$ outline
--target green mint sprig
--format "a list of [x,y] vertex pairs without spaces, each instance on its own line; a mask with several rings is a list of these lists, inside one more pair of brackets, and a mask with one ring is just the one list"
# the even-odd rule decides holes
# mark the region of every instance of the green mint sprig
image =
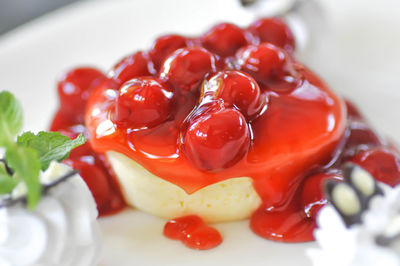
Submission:
[[0,147],[5,148],[5,161],[8,167],[13,170],[11,174],[6,170],[5,166],[0,161],[0,194],[9,194],[21,182],[25,183],[27,190],[27,197],[28,207],[31,211],[35,208],[41,197],[42,191],[42,186],[39,179],[40,172],[47,169],[51,161],[61,161],[69,156],[70,151],[76,147],[85,143],[86,139],[80,134],[74,141],[57,132],[40,132],[36,135],[30,132],[26,132],[21,135],[15,140],[22,127],[23,117],[23,113],[21,105],[10,92],[4,91],[0,93]]

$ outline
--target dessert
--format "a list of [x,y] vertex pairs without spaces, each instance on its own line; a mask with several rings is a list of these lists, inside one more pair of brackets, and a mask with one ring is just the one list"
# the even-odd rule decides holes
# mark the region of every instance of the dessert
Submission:
[[17,137],[22,125],[22,109],[18,101],[8,92],[0,92],[0,147],[4,153],[0,158],[0,265],[72,265],[98,265],[101,243],[99,226],[96,219],[98,214],[94,200],[86,184],[77,173],[69,167],[58,162],[68,157],[70,150],[84,143],[85,139],[81,135],[72,140],[67,137],[55,132],[40,132],[36,134],[25,132]]
[[[294,36],[281,19],[259,19],[246,29],[227,23],[218,24],[199,38],[189,38],[178,35],[168,35],[158,38],[149,51],[140,51],[126,57],[116,64],[106,76],[93,68],[76,68],[62,78],[59,84],[60,106],[50,129],[72,136],[83,132],[90,142],[72,152],[67,164],[96,169],[83,175],[95,197],[100,213],[104,215],[120,210],[124,203],[155,215],[180,221],[180,216],[197,215],[207,223],[230,221],[251,217],[250,226],[255,233],[268,239],[287,242],[309,241],[313,239],[312,232],[315,227],[315,216],[323,205],[327,202],[320,185],[327,179],[342,179],[341,165],[348,161],[377,165],[382,156],[372,156],[377,149],[394,160],[398,160],[394,149],[375,134],[353,106],[335,94],[310,70],[294,59]],[[394,167],[392,173],[382,171],[381,181],[396,185],[399,169]],[[196,248],[211,247],[200,241]]]

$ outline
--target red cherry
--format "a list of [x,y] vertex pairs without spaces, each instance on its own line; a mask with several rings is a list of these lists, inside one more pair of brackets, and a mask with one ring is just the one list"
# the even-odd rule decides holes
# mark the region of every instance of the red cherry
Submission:
[[278,80],[283,81],[290,71],[288,64],[288,57],[285,51],[272,44],[268,43],[264,43],[257,46],[255,45],[251,45],[241,48],[236,55],[236,57],[239,69],[251,75],[259,82],[268,86],[270,83]]
[[202,39],[202,44],[204,47],[212,52],[224,57],[230,56],[234,54],[239,48],[248,44],[248,42],[246,38],[245,31],[238,27],[232,24],[228,23],[223,23],[215,26],[204,35]]
[[76,68],[65,75],[61,79],[58,84],[58,93],[60,101],[60,110],[63,114],[67,114],[69,118],[73,120],[77,123],[83,123],[83,117],[86,103],[92,89],[95,86],[102,80],[106,78],[103,73],[96,69],[92,68]]
[[277,18],[264,18],[256,21],[249,26],[248,30],[257,37],[259,38],[260,42],[268,42],[273,44],[284,49],[289,52],[293,52],[295,48],[295,42],[293,34],[289,28],[281,19]]
[[111,192],[109,183],[107,178],[107,174],[99,167],[95,165],[95,159],[92,155],[87,155],[79,158],[69,159],[64,160],[64,163],[79,171],[80,174],[88,186],[93,195],[100,212],[102,206],[106,205],[110,197]]
[[111,78],[115,80],[119,85],[121,85],[130,79],[142,76],[150,76],[156,72],[151,61],[149,57],[146,53],[140,51],[135,53],[124,58],[114,66],[110,73]]
[[362,122],[358,121],[354,122],[351,122],[349,127],[350,129],[350,134],[346,142],[346,143],[345,149],[354,148],[358,146],[369,146],[367,147],[377,146],[381,145],[381,142],[378,136],[370,129],[368,125]]
[[390,151],[383,148],[377,148],[359,152],[350,160],[359,165],[369,172],[377,180],[393,187],[394,186],[400,183],[400,159],[398,155]]
[[121,89],[118,95],[115,116],[115,121],[135,128],[148,127],[153,127],[165,121],[170,116],[172,98],[173,94],[165,84],[163,81],[152,77],[143,77],[129,80]]
[[306,216],[311,218],[315,218],[317,214],[322,207],[327,204],[328,200],[326,198],[324,194],[323,186],[325,181],[331,179],[342,181],[343,177],[337,174],[329,173],[319,173],[306,178],[302,189],[301,196],[301,203],[304,209]]
[[232,166],[244,157],[249,147],[250,134],[246,120],[240,112],[234,109],[226,108],[219,108],[219,110],[209,112],[205,112],[201,115],[193,119],[187,130],[184,140],[184,148],[188,159],[200,169],[207,171],[219,171],[225,168]]
[[207,73],[214,72],[216,71],[216,59],[210,52],[203,48],[194,47],[192,48],[186,48],[180,49],[175,52],[168,58],[167,58],[162,67],[160,76],[167,79],[175,86],[187,91],[191,90],[199,86]]
[[156,40],[153,45],[149,53],[150,56],[154,63],[156,69],[158,70],[169,55],[175,51],[180,48],[183,48],[188,46],[188,42],[186,38],[179,35],[165,35],[167,36],[162,36],[157,39]]
[[261,97],[260,89],[256,81],[249,75],[239,71],[228,70],[219,72],[212,76],[204,83],[201,97],[204,98],[210,97],[213,99],[223,99],[225,103],[228,103],[233,105],[241,111],[247,118],[251,118],[260,112],[265,104]]

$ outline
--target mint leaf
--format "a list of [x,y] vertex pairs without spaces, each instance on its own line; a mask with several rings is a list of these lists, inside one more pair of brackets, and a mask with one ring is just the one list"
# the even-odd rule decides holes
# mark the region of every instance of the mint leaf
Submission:
[[69,139],[68,137],[57,132],[40,132],[36,135],[31,132],[27,132],[18,137],[17,142],[18,144],[23,146],[32,148],[37,150],[41,164],[41,169],[45,171],[48,167],[51,161],[55,160],[57,161],[61,161],[65,159],[69,156],[70,151],[80,145],[84,144],[86,141],[82,134],[73,140]]
[[17,180],[8,175],[4,165],[0,162],[0,194],[6,194],[11,193],[14,188],[17,184],[18,183]]
[[14,178],[18,181],[22,181],[27,185],[27,190],[28,208],[32,210],[34,209],[41,197],[42,187],[39,180],[39,176],[41,165],[39,158],[38,153],[35,149],[29,147],[19,146],[15,144],[11,146],[6,150],[6,158],[7,162],[10,167],[14,172]]
[[5,91],[0,92],[0,146],[6,147],[13,141],[14,137],[18,134],[22,127],[23,115],[22,107],[16,98],[9,92]]

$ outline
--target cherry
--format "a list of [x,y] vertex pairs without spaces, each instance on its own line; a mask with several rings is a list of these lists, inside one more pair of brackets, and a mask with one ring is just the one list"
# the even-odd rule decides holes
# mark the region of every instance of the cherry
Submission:
[[311,218],[315,218],[317,214],[322,207],[328,203],[328,201],[324,194],[323,184],[326,180],[333,179],[342,181],[344,179],[341,175],[330,173],[318,173],[306,178],[305,182],[304,182],[301,194],[301,204],[307,217]]
[[239,69],[251,75],[259,82],[265,85],[269,85],[270,83],[278,80],[283,82],[290,70],[288,64],[288,57],[285,51],[272,44],[268,43],[264,43],[259,45],[249,45],[240,49],[236,55],[237,62]]
[[198,87],[207,73],[216,71],[216,59],[210,52],[203,48],[197,47],[190,48],[183,48],[176,51],[168,58],[166,60],[160,71],[161,71],[160,76],[169,80],[175,87],[188,91]]
[[164,235],[169,238],[182,241],[182,243],[191,248],[195,249],[204,250],[216,247],[222,242],[222,237],[216,229],[209,227],[204,224],[203,220],[199,217],[195,215],[189,215],[168,221],[164,227]]
[[277,18],[264,18],[256,21],[249,26],[248,30],[254,35],[259,38],[260,42],[268,42],[273,44],[284,49],[290,53],[294,51],[295,47],[295,42],[294,37],[291,31],[285,23],[281,19]]
[[133,78],[155,74],[155,71],[152,63],[149,57],[146,53],[140,51],[135,53],[124,58],[113,67],[110,73],[111,78],[113,79],[120,85]]
[[346,142],[345,150],[346,149],[353,148],[361,145],[366,146],[372,147],[373,146],[377,146],[381,145],[381,142],[378,136],[370,129],[368,125],[362,122],[357,121],[355,122],[351,122],[350,125],[350,134]]
[[179,35],[166,35],[158,38],[154,43],[149,53],[150,56],[154,63],[156,69],[159,70],[164,61],[171,53],[180,48],[183,48],[188,46],[188,42],[186,38]]
[[71,159],[71,158],[62,161],[66,164],[79,171],[80,174],[88,186],[93,195],[99,210],[101,213],[101,207],[107,205],[111,194],[110,187],[107,177],[107,173],[105,173],[103,169],[94,164],[96,160],[94,156],[89,155],[78,158]]
[[215,106],[211,108],[217,109],[209,112],[206,111],[201,115],[193,119],[192,123],[190,124],[184,137],[184,149],[188,159],[200,169],[207,171],[219,171],[229,167],[241,160],[248,150],[250,137],[248,126],[244,117],[239,111],[229,108],[215,108]]
[[248,119],[253,117],[260,112],[265,104],[262,100],[259,87],[256,81],[249,75],[243,72],[232,70],[227,70],[219,72],[212,76],[204,83],[201,98],[205,98],[209,96],[213,99],[223,99],[225,102],[233,105],[241,111]]
[[95,86],[102,80],[106,78],[103,73],[96,69],[92,68],[83,67],[72,70],[62,77],[58,83],[58,93],[60,101],[60,112],[68,116],[69,120],[73,120],[77,123],[83,123],[83,117],[86,103],[92,89]]
[[248,44],[248,42],[246,38],[245,31],[238,27],[232,24],[228,23],[222,23],[215,26],[211,29],[203,36],[201,40],[204,47],[212,52],[224,57],[230,56],[234,54],[239,48]]
[[173,94],[165,84],[164,82],[156,78],[150,77],[142,77],[128,81],[121,89],[118,96],[115,113],[115,118],[116,122],[136,128],[147,127],[153,127],[165,121],[170,116],[172,98]]
[[353,162],[359,165],[369,172],[376,180],[384,183],[393,187],[394,186],[400,183],[400,159],[398,155],[390,151],[383,148],[374,148],[376,149],[371,149],[360,152],[350,159]]

